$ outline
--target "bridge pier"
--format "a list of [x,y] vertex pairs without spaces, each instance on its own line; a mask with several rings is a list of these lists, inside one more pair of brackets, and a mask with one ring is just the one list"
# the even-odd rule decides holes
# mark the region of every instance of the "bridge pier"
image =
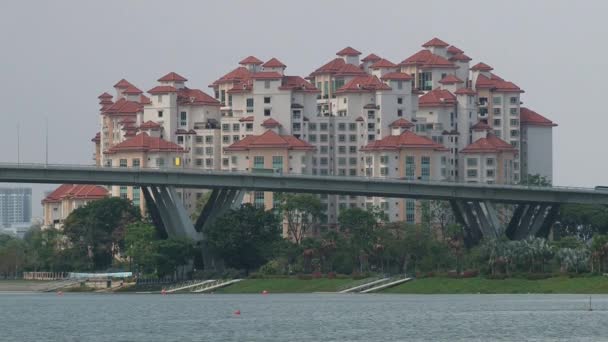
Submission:
[[[450,203],[457,221],[459,223],[465,227],[465,243],[470,246],[475,244],[480,241],[482,237],[495,239],[500,237],[503,231],[497,214],[497,210],[493,202],[487,201],[469,201],[451,200]],[[559,212],[559,204],[539,203],[534,203],[530,204],[518,204],[515,209],[504,232],[509,239],[516,240],[524,239],[529,236],[535,236],[544,237],[548,236],[551,227],[555,221]]]

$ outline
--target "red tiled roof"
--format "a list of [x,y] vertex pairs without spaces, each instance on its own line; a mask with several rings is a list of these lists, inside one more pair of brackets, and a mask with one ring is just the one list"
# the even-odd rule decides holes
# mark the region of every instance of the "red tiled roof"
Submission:
[[476,95],[477,93],[473,90],[471,88],[467,88],[463,87],[455,91],[455,94],[458,95]]
[[390,124],[389,127],[394,128],[410,128],[415,126],[414,124],[407,120],[402,118],[400,118]]
[[161,125],[156,122],[151,121],[147,121],[143,123],[142,123],[139,128],[142,130],[147,129],[157,129],[161,127]]
[[448,47],[449,45],[449,44],[435,37],[422,45],[422,47]]
[[362,53],[353,48],[349,46],[337,52],[336,55],[341,56],[357,56],[361,54]]
[[340,70],[346,63],[342,58],[335,58],[322,66],[318,68],[313,72],[309,75],[312,76],[323,74],[334,74]]
[[391,90],[391,88],[375,76],[371,75],[363,76],[356,77],[347,83],[342,87],[335,92],[337,93],[363,92],[377,91],[380,90]]
[[317,88],[309,82],[299,76],[284,76],[282,79],[282,84],[278,89],[285,90],[301,91],[308,92],[320,92]]
[[253,73],[249,76],[253,79],[278,79],[282,78],[282,75],[277,72],[273,71],[266,71],[262,72],[259,72]]
[[167,85],[163,85],[161,86],[157,86],[149,90],[148,89],[148,93],[155,95],[156,94],[164,94],[173,92],[177,92],[177,90],[175,87]]
[[248,56],[239,62],[240,65],[244,65],[251,64],[258,65],[263,63],[262,61],[257,58],[253,56]]
[[102,113],[107,114],[135,114],[142,111],[142,107],[139,103],[131,101],[125,100],[127,99],[122,98],[115,103],[106,107],[102,111]]
[[371,69],[388,68],[395,68],[398,66],[386,59],[380,59],[370,66]]
[[480,120],[475,125],[471,126],[471,129],[475,131],[488,131],[492,130],[491,126],[488,125],[486,121]]
[[127,117],[119,121],[120,124],[131,124],[136,122],[136,120],[134,120],[134,119],[130,117]]
[[361,61],[364,62],[372,62],[372,63],[377,61],[381,59],[382,58],[378,56],[372,53],[362,59]]
[[262,122],[261,126],[268,128],[278,127],[282,125],[277,121],[271,118],[269,118]]
[[147,104],[151,104],[151,99],[146,96],[142,94],[140,96],[140,104],[144,105]]
[[428,92],[419,98],[419,107],[442,107],[446,106],[448,107],[456,105],[457,101],[455,95],[450,92],[450,91],[437,88]]
[[362,116],[358,116],[355,121],[360,122],[364,121],[364,118]]
[[158,79],[159,82],[186,82],[187,80],[186,78],[174,72],[171,72]]
[[467,62],[472,60],[472,59],[463,53],[459,53],[449,58],[449,61],[456,61]]
[[112,99],[110,98],[114,97],[106,92],[102,93],[102,94],[98,96],[98,99]]
[[402,80],[407,81],[412,79],[413,78],[409,75],[405,73],[397,72],[391,72],[386,74],[381,77],[382,80]]
[[217,106],[221,106],[221,103],[216,99],[199,89],[190,89],[186,87],[178,89],[178,104],[185,105],[198,105]]
[[56,202],[60,202],[61,200],[69,198],[73,199],[90,200],[100,199],[108,196],[108,191],[104,188],[100,186],[94,185],[82,185],[66,184],[62,184],[52,192],[45,197],[42,201],[42,203]]
[[476,81],[475,86],[476,88],[491,89],[498,92],[507,92],[522,93],[525,92],[512,82],[506,81],[499,77],[493,74],[491,74],[489,78],[482,74],[479,74]]
[[109,154],[128,151],[133,152],[133,151],[142,152],[184,152],[184,149],[180,146],[176,144],[157,137],[150,137],[146,132],[139,134],[133,138],[124,141],[112,147],[104,153]]
[[266,62],[262,65],[262,67],[267,68],[284,68],[287,66],[281,62],[276,58],[272,58]]
[[99,143],[100,141],[100,132],[97,132],[95,136],[91,139],[92,142]]
[[254,120],[254,116],[248,116],[246,117],[241,118],[240,117],[239,122],[253,122]]
[[442,79],[439,81],[439,83],[444,84],[451,84],[464,83],[464,81],[460,79],[456,76],[452,74],[448,74],[450,75],[447,75]]
[[551,127],[558,126],[555,123],[538,113],[525,107],[520,107],[520,120],[521,124],[532,126],[546,126]]
[[486,138],[481,138],[477,140],[460,151],[460,153],[486,153],[509,152],[515,152],[516,150],[512,145],[502,140],[493,134],[489,133]]
[[177,129],[175,132],[175,134],[180,135],[194,135],[197,133],[193,130]]
[[129,86],[123,90],[123,94],[134,95],[138,95],[143,93],[141,90],[134,86]]
[[352,64],[344,64],[337,72],[334,76],[349,76],[366,75],[365,71],[359,67]]
[[464,51],[452,45],[453,46],[449,46],[447,50],[448,53],[455,55],[464,53]]
[[211,87],[214,86],[224,83],[232,83],[234,82],[247,80],[250,78],[251,72],[244,67],[238,67],[218,79],[218,80],[214,81]]
[[110,105],[114,103],[112,100],[108,99],[104,99],[99,102],[99,104],[106,106],[104,105]]
[[269,130],[260,135],[249,135],[242,139],[225,148],[225,151],[231,151],[246,150],[254,148],[284,148],[294,150],[313,150],[314,146],[291,135],[280,135],[271,130]]
[[478,71],[492,71],[493,69],[492,67],[482,62],[480,62],[478,63],[472,67],[471,66],[471,70]]
[[132,84],[123,78],[124,79],[122,79],[114,85],[114,89],[115,88],[123,89],[126,88],[130,86],[132,86]]
[[453,63],[442,57],[434,54],[428,50],[423,49],[399,63],[399,66],[406,66],[415,65],[420,66],[424,68],[457,68]]
[[446,151],[447,149],[443,146],[426,137],[418,135],[410,131],[405,131],[399,135],[395,135],[387,136],[380,140],[376,140],[363,147],[361,151],[382,150],[394,150],[402,148],[413,148],[432,149],[438,151]]

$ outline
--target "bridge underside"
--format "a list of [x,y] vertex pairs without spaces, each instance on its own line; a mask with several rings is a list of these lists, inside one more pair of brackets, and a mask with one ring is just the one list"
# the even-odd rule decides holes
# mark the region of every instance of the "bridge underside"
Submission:
[[[505,234],[509,239],[516,240],[524,239],[529,236],[547,237],[551,229],[557,218],[559,211],[559,204],[535,203],[516,204],[514,209],[510,210],[505,208],[497,209],[494,202],[486,201],[471,201],[451,200],[450,204],[452,208],[456,219],[465,229],[465,243],[470,246],[479,242],[483,237],[488,238],[498,238]],[[510,216],[508,224],[504,224],[499,220],[499,216]]]

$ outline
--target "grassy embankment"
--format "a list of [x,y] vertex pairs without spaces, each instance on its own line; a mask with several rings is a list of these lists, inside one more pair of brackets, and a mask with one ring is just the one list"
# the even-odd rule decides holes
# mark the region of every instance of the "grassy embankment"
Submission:
[[573,278],[565,277],[555,277],[538,280],[531,280],[516,278],[512,278],[501,280],[495,280],[478,277],[461,279],[447,278],[438,277],[418,279],[383,291],[383,293],[406,294],[474,294],[478,293],[487,294],[522,294],[526,293],[563,294],[608,294],[608,277],[595,276],[593,277],[577,277]]
[[271,293],[302,293],[325,292],[336,292],[340,288],[348,284],[353,282],[353,279],[329,279],[325,278],[305,280],[294,278],[277,278],[273,279],[247,279],[216,291],[216,293],[232,294],[241,293],[260,293],[265,290]]

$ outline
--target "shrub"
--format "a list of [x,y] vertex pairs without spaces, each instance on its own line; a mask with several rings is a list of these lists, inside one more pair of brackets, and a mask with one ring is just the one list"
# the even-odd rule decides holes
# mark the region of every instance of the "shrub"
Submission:
[[298,274],[297,277],[300,280],[313,280],[312,275],[308,274]]
[[318,279],[323,277],[321,276],[323,276],[321,272],[317,271],[316,271],[312,273],[312,278],[314,279]]
[[470,278],[477,277],[479,274],[478,270],[467,270],[463,272],[461,276],[463,278]]
[[328,272],[327,274],[327,278],[330,279],[335,279],[336,277],[336,273],[334,272]]

